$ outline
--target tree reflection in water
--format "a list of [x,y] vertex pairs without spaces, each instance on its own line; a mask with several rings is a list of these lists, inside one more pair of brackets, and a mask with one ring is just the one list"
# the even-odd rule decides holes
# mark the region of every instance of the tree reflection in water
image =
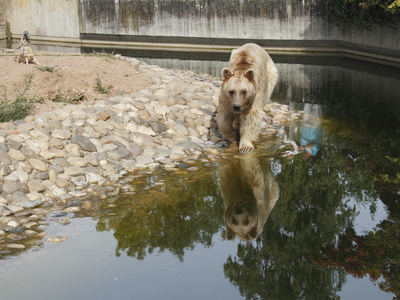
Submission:
[[[223,215],[223,208],[218,189],[217,173],[202,170],[198,172],[172,172],[167,175],[154,175],[141,182],[137,182],[137,193],[133,195],[126,195],[118,200],[119,205],[115,208],[102,207],[101,216],[97,226],[98,231],[113,230],[117,242],[116,255],[119,256],[122,251],[126,251],[127,255],[140,259],[144,259],[147,253],[151,253],[156,249],[161,252],[167,250],[174,254],[182,261],[185,251],[193,249],[196,243],[208,247],[212,245],[212,236],[218,232],[222,225]],[[154,183],[161,183],[161,185],[154,185]]]
[[[267,199],[259,225],[264,230],[234,232],[254,241],[239,243],[236,255],[228,257],[223,267],[226,276],[246,298],[277,299],[335,299],[346,280],[346,273],[360,277],[368,274],[372,280],[382,276],[384,282],[380,284],[381,289],[399,295],[399,219],[399,184],[396,178],[399,169],[398,160],[399,155],[398,140],[399,131],[395,131],[395,136],[384,128],[380,128],[368,118],[369,127],[361,121],[362,131],[328,118],[321,121],[323,132],[317,153],[305,162],[300,154],[289,158],[273,157],[268,160],[255,156],[226,157],[231,162],[221,161],[220,166],[208,165],[198,171],[182,171],[150,175],[135,183],[136,195],[122,195],[111,208],[107,200],[100,206],[98,230],[112,230],[117,241],[116,253],[126,252],[128,256],[142,259],[154,250],[171,252],[182,261],[187,250],[192,250],[197,245],[212,247],[214,236],[233,238],[232,232],[225,230],[228,222],[233,223],[232,216],[244,211],[234,208],[230,213],[224,194],[225,188],[233,192],[246,180],[251,183],[244,188],[254,199]],[[358,212],[352,203],[369,206],[372,215],[379,201],[383,201],[389,211],[389,216],[368,234],[356,234],[354,221]],[[229,176],[233,169],[246,167],[256,173],[261,165],[263,180],[242,171],[242,177]],[[264,183],[264,195],[254,186]],[[348,160],[350,151],[354,160],[350,167]],[[272,196],[279,186],[279,197]],[[254,206],[248,210],[257,216]]]

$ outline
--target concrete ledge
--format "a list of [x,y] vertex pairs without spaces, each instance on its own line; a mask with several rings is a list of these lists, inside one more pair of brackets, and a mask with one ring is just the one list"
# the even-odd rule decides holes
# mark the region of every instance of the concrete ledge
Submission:
[[[227,54],[244,43],[253,42],[258,44],[268,51],[269,53],[283,55],[316,55],[348,58],[400,68],[400,52],[395,50],[373,47],[368,47],[361,45],[339,41],[331,40],[312,41],[310,40],[246,40],[195,38],[165,37],[98,35],[81,35],[88,38],[75,38],[53,37],[36,36],[32,37],[32,42],[35,44],[71,47],[88,48],[115,49],[158,51],[170,52],[201,53]],[[19,39],[18,34],[15,38]]]

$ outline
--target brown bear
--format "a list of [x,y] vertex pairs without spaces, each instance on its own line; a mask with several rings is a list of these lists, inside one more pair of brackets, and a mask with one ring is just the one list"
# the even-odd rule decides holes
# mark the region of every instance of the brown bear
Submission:
[[220,130],[229,141],[238,143],[240,152],[251,152],[254,148],[254,142],[257,138],[263,110],[264,104],[268,102],[277,81],[278,73],[273,61],[266,51],[256,44],[246,44],[232,51],[228,67],[222,69],[222,74],[223,82],[219,98],[218,117],[217,119]]
[[265,158],[248,155],[233,158],[227,163],[220,163],[220,188],[224,203],[225,210],[224,217],[226,225],[226,240],[233,240],[236,236],[243,240],[248,241],[257,238],[260,234],[267,220],[279,197],[279,188],[270,167],[270,162]]

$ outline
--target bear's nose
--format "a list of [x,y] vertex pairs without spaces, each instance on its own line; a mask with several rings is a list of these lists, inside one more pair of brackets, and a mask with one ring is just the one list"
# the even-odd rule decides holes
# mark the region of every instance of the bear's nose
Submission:
[[237,112],[241,110],[241,105],[235,104],[233,106],[233,110]]

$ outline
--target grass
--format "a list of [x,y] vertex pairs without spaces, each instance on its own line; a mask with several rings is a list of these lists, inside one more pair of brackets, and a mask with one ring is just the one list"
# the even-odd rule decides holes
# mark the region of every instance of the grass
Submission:
[[65,103],[70,104],[77,104],[81,102],[82,101],[84,101],[85,97],[84,95],[78,95],[71,98],[65,97],[64,98],[61,94],[57,94],[53,102]]
[[26,117],[29,113],[35,103],[43,101],[43,99],[37,99],[36,95],[32,98],[28,98],[27,93],[32,83],[33,77],[34,75],[30,74],[25,77],[25,86],[22,92],[16,89],[15,88],[16,95],[17,93],[15,100],[8,99],[5,86],[3,86],[4,92],[0,97],[0,122],[7,122],[22,119]]
[[107,88],[103,86],[103,84],[98,74],[97,75],[95,90],[100,93],[105,94],[109,94],[110,92],[110,87]]
[[10,23],[7,21],[5,25],[6,44],[6,46],[8,49],[12,49],[13,41],[13,37],[12,35]]
[[40,71],[45,72],[53,72],[55,71],[55,67],[43,66],[44,67],[40,67],[36,68]]
[[113,59],[116,59],[115,55],[114,57],[114,52],[109,53],[105,52],[104,48],[101,52],[97,52],[94,50],[93,49],[92,53],[84,53],[84,56],[90,56],[101,57],[105,57]]

